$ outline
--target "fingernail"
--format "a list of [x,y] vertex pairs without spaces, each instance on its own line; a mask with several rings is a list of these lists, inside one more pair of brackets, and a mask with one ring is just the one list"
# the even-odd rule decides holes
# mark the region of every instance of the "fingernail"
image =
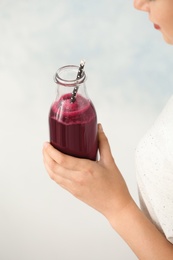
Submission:
[[48,142],[47,142],[45,142],[43,146],[44,146],[45,149],[49,144]]
[[99,124],[99,131],[102,132],[103,132],[103,128],[101,124]]

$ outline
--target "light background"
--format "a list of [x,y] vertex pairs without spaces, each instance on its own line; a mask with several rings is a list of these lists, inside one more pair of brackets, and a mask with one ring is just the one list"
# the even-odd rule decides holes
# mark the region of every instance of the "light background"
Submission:
[[135,165],[134,161],[136,145],[142,136],[155,119],[172,93],[173,79],[172,74],[173,62],[171,46],[165,44],[159,32],[154,30],[152,25],[148,20],[147,15],[134,10],[132,1],[118,0],[83,1],[77,0],[0,0],[0,107],[0,153],[0,260],[7,260],[88,260],[123,259],[132,260],[136,258],[125,243],[112,229],[106,219],[97,212],[77,200],[50,180],[44,168],[42,160],[42,144],[49,139],[48,126],[48,116],[49,108],[56,94],[56,87],[53,81],[53,76],[56,70],[63,65],[72,64],[78,65],[81,59],[86,59],[87,87],[89,95],[96,107],[99,122],[101,122],[109,139],[115,159],[126,180],[131,193],[138,203],[135,175]]

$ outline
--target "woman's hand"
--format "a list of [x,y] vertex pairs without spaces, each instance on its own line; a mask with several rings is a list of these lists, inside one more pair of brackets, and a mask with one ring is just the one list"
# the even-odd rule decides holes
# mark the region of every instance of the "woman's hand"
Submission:
[[139,259],[153,260],[154,259],[161,260],[165,259],[169,260],[173,260],[173,245],[167,241],[164,235],[148,220],[135,203],[129,193],[126,184],[113,159],[108,141],[100,125],[99,124],[98,132],[99,144],[100,160],[96,162],[84,159],[79,159],[63,154],[55,149],[48,143],[46,143],[43,149],[44,160],[45,166],[51,178],[61,186],[70,192],[76,197],[102,213],[108,220],[117,233],[122,237],[131,248]]
[[80,159],[70,156],[64,154],[60,152],[54,148],[48,143],[45,144],[43,149],[44,163],[46,168],[49,175],[55,182],[81,200],[97,210],[110,219],[121,211],[125,207],[127,206],[132,199],[129,193],[123,178],[116,165],[112,156],[109,144],[100,124],[98,126],[98,135],[99,145],[100,161],[93,161],[85,159]]

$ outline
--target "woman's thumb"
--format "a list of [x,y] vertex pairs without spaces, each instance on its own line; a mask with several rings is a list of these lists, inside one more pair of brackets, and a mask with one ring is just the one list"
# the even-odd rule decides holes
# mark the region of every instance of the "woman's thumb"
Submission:
[[104,132],[101,124],[98,124],[98,137],[99,147],[100,159],[104,161],[112,160],[113,159],[112,156],[110,146],[107,138]]

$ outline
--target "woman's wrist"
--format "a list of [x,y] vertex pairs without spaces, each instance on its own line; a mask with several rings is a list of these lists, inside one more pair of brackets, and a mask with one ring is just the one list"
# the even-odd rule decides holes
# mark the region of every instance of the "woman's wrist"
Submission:
[[164,259],[171,260],[173,259],[173,246],[148,218],[144,214],[137,205],[132,198],[127,205],[120,211],[116,214],[112,214],[112,216],[108,219],[111,225],[114,229],[122,238],[129,246],[139,259],[153,260],[154,259],[160,260]]
[[134,201],[130,195],[128,196],[127,194],[126,198],[123,199],[123,206],[122,206],[122,202],[120,202],[121,205],[117,205],[116,208],[113,208],[112,206],[112,211],[111,209],[108,215],[106,216],[110,224],[114,229],[118,231],[119,227],[119,226],[123,224],[122,221],[123,217],[128,215],[129,214],[130,214],[134,207],[134,203],[136,205]]

